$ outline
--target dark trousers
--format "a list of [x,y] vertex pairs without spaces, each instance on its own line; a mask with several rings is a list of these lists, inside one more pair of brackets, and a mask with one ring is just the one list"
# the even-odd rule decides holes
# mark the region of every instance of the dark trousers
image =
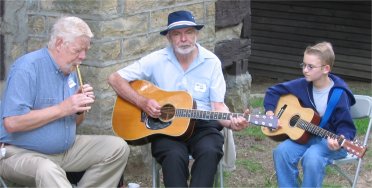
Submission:
[[216,121],[211,121],[197,120],[193,134],[189,140],[185,141],[175,138],[167,136],[160,136],[152,141],[151,148],[152,146],[152,154],[162,167],[163,177],[165,187],[188,187],[187,181],[190,175],[188,167],[189,165],[189,154],[191,154],[195,160],[191,169],[191,176],[190,187],[213,187],[214,178],[215,172],[216,174],[218,164],[223,155],[222,147],[224,143],[224,139],[220,131],[220,124]]

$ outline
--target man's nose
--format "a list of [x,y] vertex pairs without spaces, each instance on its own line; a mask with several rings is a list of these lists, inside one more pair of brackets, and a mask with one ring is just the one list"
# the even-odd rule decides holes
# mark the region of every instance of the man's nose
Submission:
[[83,52],[82,50],[79,54],[79,58],[81,59],[85,59],[86,58],[86,54],[87,52],[83,50]]
[[186,34],[181,34],[181,41],[185,41],[187,39]]

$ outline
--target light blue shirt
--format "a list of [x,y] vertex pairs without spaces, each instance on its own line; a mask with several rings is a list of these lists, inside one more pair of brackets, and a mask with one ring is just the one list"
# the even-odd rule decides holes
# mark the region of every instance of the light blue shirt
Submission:
[[166,91],[172,91],[181,90],[189,92],[197,104],[197,109],[204,110],[211,110],[211,102],[224,102],[224,98],[226,90],[226,84],[223,75],[220,61],[217,56],[198,44],[197,47],[199,52],[197,57],[185,72],[176,57],[171,46],[165,48],[154,52],[144,57],[130,65],[118,71],[119,74],[125,79],[129,81],[140,80],[147,80],[153,83],[157,86]]
[[37,110],[56,105],[74,94],[78,87],[76,72],[66,76],[60,71],[58,65],[54,62],[46,47],[42,49],[32,52],[21,57],[12,65],[8,78],[2,101],[1,108],[0,135],[0,142],[5,142],[23,148],[47,154],[55,154],[63,152],[70,148],[75,139],[76,127],[75,115],[65,117],[54,121],[34,130],[24,132],[8,133],[3,126],[3,120],[5,117],[21,115],[28,113],[32,110]]

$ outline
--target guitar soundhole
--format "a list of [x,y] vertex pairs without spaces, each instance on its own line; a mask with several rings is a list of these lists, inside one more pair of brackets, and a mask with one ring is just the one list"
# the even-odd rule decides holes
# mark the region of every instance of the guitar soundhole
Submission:
[[296,115],[291,118],[289,123],[291,127],[295,127],[297,123],[300,118],[300,116],[298,115]]
[[164,122],[168,122],[172,120],[175,116],[176,110],[174,106],[170,104],[165,104],[167,105],[162,106],[160,112],[161,110],[161,114],[159,118],[159,119]]

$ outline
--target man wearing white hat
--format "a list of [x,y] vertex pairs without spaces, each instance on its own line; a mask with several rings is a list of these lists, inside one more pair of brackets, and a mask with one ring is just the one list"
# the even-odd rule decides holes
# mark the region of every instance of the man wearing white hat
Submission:
[[[198,110],[229,112],[224,102],[224,97],[226,90],[226,85],[222,72],[221,63],[217,56],[203,47],[196,43],[199,30],[203,28],[203,25],[196,24],[193,15],[187,11],[176,11],[168,15],[168,27],[159,33],[167,37],[169,45],[144,57],[130,65],[110,75],[109,79],[109,83],[120,97],[129,101],[153,118],[158,118],[161,114],[159,103],[155,100],[141,95],[130,86],[129,82],[137,80],[148,80],[160,88],[167,91],[174,91],[181,90],[189,92],[196,104]],[[190,187],[212,187],[215,173],[219,162],[223,155],[222,147],[224,143],[224,139],[220,131],[224,127],[237,131],[246,128],[249,124],[247,120],[242,117],[230,117],[230,120],[197,120],[193,133],[189,139],[185,140],[175,137],[160,135],[153,139],[151,144],[152,154],[155,158],[162,166],[165,187],[188,187],[187,181],[190,175],[188,170],[189,154],[195,159],[191,172],[191,176]]]

